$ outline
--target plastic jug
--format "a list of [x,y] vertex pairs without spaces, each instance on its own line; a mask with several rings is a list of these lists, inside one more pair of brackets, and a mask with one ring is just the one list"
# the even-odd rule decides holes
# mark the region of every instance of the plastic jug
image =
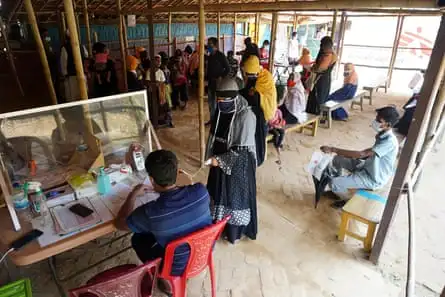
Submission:
[[97,177],[97,182],[98,192],[103,195],[108,193],[111,189],[111,185],[110,178],[106,173],[105,174],[104,167],[101,167],[99,171],[99,173]]

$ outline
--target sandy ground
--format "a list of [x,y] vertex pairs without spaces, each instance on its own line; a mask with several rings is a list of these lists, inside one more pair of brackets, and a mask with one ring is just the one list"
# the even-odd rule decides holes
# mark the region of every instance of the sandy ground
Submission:
[[[362,250],[362,245],[353,239],[348,239],[344,242],[338,242],[335,237],[339,223],[339,212],[329,207],[329,201],[323,199],[316,210],[313,206],[314,191],[311,179],[304,169],[313,151],[323,144],[355,149],[372,146],[374,134],[369,125],[374,116],[374,108],[388,104],[402,105],[408,98],[378,93],[373,106],[366,105],[364,111],[352,110],[349,122],[335,122],[331,130],[320,128],[317,137],[295,133],[286,135],[285,150],[282,154],[282,166],[277,166],[275,153],[270,145],[268,159],[262,167],[257,170],[259,233],[256,241],[244,240],[235,245],[219,242],[215,251],[218,297],[275,297],[279,296],[312,297],[326,296],[347,297],[403,297],[404,280],[406,275],[407,217],[406,202],[402,200],[379,265],[375,266],[368,262]],[[417,296],[427,297],[438,296],[444,285],[445,273],[445,238],[442,233],[445,220],[445,204],[438,195],[445,171],[444,144],[430,156],[415,198],[417,242],[416,288]],[[199,157],[197,107],[196,102],[191,101],[186,111],[175,111],[174,116],[176,128],[160,130],[158,134],[164,147],[174,150],[179,156],[182,168],[195,175],[194,181],[206,182],[207,170],[198,170],[195,158]],[[77,269],[102,258],[129,244],[128,238],[108,246],[100,247],[108,238],[101,239],[57,256],[57,269],[62,276],[67,276]],[[59,296],[50,275],[48,264],[44,261],[15,271],[15,277],[31,277],[35,297]],[[136,255],[131,250],[65,283],[67,289],[84,284],[93,274],[121,263],[136,263]],[[188,282],[188,297],[210,296],[208,273],[204,273]]]

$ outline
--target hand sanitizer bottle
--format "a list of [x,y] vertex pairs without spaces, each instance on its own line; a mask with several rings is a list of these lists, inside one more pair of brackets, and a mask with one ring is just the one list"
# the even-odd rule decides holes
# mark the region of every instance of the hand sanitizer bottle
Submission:
[[99,193],[103,195],[108,193],[111,189],[111,184],[109,176],[105,173],[104,168],[105,167],[101,167],[99,170],[99,173],[97,177],[97,184]]

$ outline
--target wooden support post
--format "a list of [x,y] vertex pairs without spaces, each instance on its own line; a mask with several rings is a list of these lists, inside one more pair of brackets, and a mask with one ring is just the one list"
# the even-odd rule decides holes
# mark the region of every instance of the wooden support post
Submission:
[[61,15],[61,21],[62,35],[61,33],[62,37],[62,44],[64,44],[66,40],[65,41],[66,36],[66,32],[67,30],[65,14],[64,12],[61,12],[60,17]]
[[204,165],[205,159],[205,139],[204,116],[204,62],[204,47],[206,31],[205,21],[204,4],[204,0],[199,0],[199,73],[198,78],[199,82],[198,93],[198,104],[199,126],[199,135],[200,155],[201,167],[205,166]]
[[394,178],[383,215],[375,240],[370,259],[375,264],[377,264],[382,251],[385,240],[395,214],[397,210],[401,191],[407,181],[411,179],[411,175],[417,158],[417,154],[422,144],[423,135],[428,125],[428,118],[433,108],[441,82],[445,75],[445,16],[442,16],[441,22],[427,71],[425,75],[425,80],[420,95],[421,99],[418,104],[415,111],[414,118],[409,130],[406,142],[403,148],[398,162],[398,166]]
[[121,13],[121,0],[116,0],[117,11],[118,17],[118,24],[120,51],[121,57],[122,71],[124,82],[124,87],[125,91],[128,91],[127,76],[126,54],[124,37],[123,34],[124,29],[123,24],[123,17]]
[[[81,100],[88,100],[88,93],[86,81],[83,66],[83,62],[80,50],[79,37],[76,24],[76,19],[73,7],[73,3],[72,0],[64,0],[64,6],[66,17],[67,24],[70,34],[70,40],[77,79],[79,87],[80,97]],[[84,105],[85,125],[92,134],[93,132],[88,105]]]
[[336,49],[338,58],[337,61],[337,68],[335,74],[336,79],[338,77],[341,65],[342,52],[343,50],[344,39],[346,28],[347,17],[346,12],[343,12],[342,14],[340,26],[340,32],[339,37],[337,41]]
[[4,44],[7,52],[8,58],[12,73],[14,75],[16,82],[17,86],[19,89],[21,96],[23,97],[25,96],[24,91],[19,78],[14,60],[14,57],[9,44],[8,36],[8,32],[7,28],[4,24],[2,17],[0,17],[0,31],[2,36],[4,40]]
[[[150,97],[149,99],[152,103],[152,122],[155,128],[158,126],[158,117],[159,109],[158,104],[157,85],[155,75],[155,67],[154,62],[155,50],[155,46],[154,42],[155,38],[153,14],[147,14],[147,18],[149,29],[149,48],[150,60],[152,61],[150,71],[150,84],[149,93]],[[147,0],[148,7],[152,9],[153,5],[152,0]]]
[[123,36],[124,38],[125,54],[127,57],[128,53],[130,47],[129,46],[128,34],[127,23],[125,17],[126,16],[122,16]]
[[96,44],[99,40],[98,39],[98,35],[96,31],[93,31],[93,39]]
[[295,12],[293,23],[293,32],[297,32],[298,28],[298,18],[299,18],[297,13]]
[[238,14],[234,13],[233,31],[233,49],[235,55],[236,52],[236,44],[237,28],[237,15]]
[[337,27],[337,18],[338,12],[339,11],[335,10],[333,16],[332,29],[331,34],[331,38],[335,44],[335,35]]
[[32,0],[25,0],[24,3],[25,7],[28,17],[29,23],[32,29],[34,39],[36,43],[37,50],[39,54],[40,60],[43,68],[44,74],[52,104],[58,104],[55,90],[52,79],[49,65],[47,59],[44,46],[40,35],[36,17],[31,1]]
[[384,87],[390,87],[392,78],[392,75],[394,67],[396,60],[398,48],[400,40],[403,27],[404,20],[404,16],[399,15],[398,18],[396,27],[396,31],[394,39],[392,52],[388,69],[386,86]]
[[171,57],[172,55],[171,49],[172,49],[172,17],[172,13],[169,13],[168,18],[168,25],[167,29],[168,33],[168,56]]
[[254,33],[255,35],[254,40],[257,45],[258,45],[259,41],[259,35],[260,29],[259,31],[260,23],[260,17],[261,17],[260,13],[256,13],[255,18],[255,33]]
[[269,66],[269,70],[272,74],[273,73],[274,65],[274,58],[276,49],[277,37],[278,18],[278,14],[279,13],[275,12],[272,15],[272,21],[270,46],[269,57],[269,62],[268,60]]
[[91,36],[89,19],[88,8],[87,0],[83,0],[83,9],[85,28],[86,38],[87,46],[89,57],[92,57],[92,47]]
[[217,36],[218,44],[218,48],[221,48],[221,15],[218,11],[217,16]]

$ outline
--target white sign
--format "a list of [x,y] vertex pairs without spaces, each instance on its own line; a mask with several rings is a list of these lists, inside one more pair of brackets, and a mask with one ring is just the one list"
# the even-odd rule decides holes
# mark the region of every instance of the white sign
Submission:
[[127,18],[127,26],[130,27],[135,27],[136,25],[136,15],[128,15]]

